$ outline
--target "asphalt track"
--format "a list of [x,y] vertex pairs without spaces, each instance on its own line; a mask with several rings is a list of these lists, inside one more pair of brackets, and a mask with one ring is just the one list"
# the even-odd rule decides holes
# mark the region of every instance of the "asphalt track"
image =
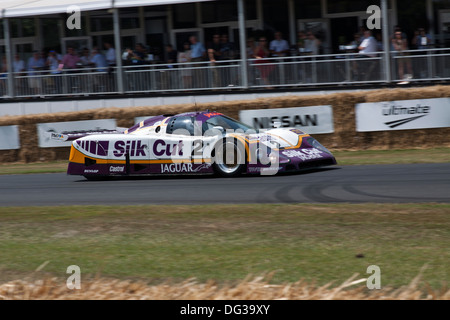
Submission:
[[429,202],[450,203],[450,163],[438,164],[376,165],[342,166],[327,167],[294,174],[271,176],[245,176],[237,178],[221,178],[209,176],[168,176],[124,178],[102,181],[89,181],[80,176],[69,176],[64,173],[46,174],[6,175],[0,176],[0,206],[85,205],[174,204],[213,204],[222,203],[226,204],[249,203],[361,203],[365,202],[388,203],[408,203]]

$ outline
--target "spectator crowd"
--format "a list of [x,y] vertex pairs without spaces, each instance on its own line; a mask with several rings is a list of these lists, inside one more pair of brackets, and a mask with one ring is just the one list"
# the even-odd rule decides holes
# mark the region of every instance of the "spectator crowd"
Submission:
[[[75,48],[69,45],[64,55],[53,50],[46,51],[34,51],[28,60],[24,61],[18,52],[14,55],[12,64],[16,94],[39,95],[44,92],[51,93],[85,92],[110,91],[114,89],[115,81],[112,76],[116,61],[116,52],[111,43],[105,42],[102,48]],[[167,69],[182,68],[177,75],[169,72],[161,78],[162,88],[170,88],[175,76],[181,78],[183,88],[232,86],[238,82],[239,75],[236,69],[229,68],[231,61],[240,58],[240,51],[237,45],[229,40],[227,33],[215,33],[203,44],[196,35],[191,35],[179,49],[168,43],[163,53],[157,56],[149,50],[149,47],[138,42],[133,49],[127,48],[120,54],[123,65],[133,67],[139,70],[149,65],[161,64]],[[298,56],[305,60],[309,57],[317,57],[324,53],[324,33],[310,30],[299,30],[295,44],[290,44],[279,30],[269,34],[262,32],[256,32],[246,39],[246,52],[248,63],[254,66],[253,70],[262,85],[269,86],[273,83],[273,74],[276,62],[282,61],[286,56]],[[400,27],[396,26],[389,40],[390,45],[395,57],[403,57],[397,60],[396,71],[400,79],[411,77],[413,73],[411,60],[406,58],[410,49],[425,50],[433,47],[431,38],[423,28],[417,29],[410,41]],[[361,29],[354,33],[352,41],[339,45],[340,53],[354,53],[352,70],[355,80],[362,80],[359,75],[370,73],[370,68],[358,62],[358,58],[374,58],[384,49],[380,33],[373,35],[371,30]],[[6,94],[6,85],[7,65],[5,57],[2,57],[1,90]],[[92,71],[88,81],[83,81],[75,75]],[[206,78],[201,70],[203,65],[210,69],[210,78]],[[63,81],[62,74],[74,76]]]

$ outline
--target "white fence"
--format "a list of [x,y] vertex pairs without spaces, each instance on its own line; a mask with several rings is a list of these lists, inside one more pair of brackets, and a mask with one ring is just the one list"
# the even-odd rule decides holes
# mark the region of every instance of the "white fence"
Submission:
[[[383,83],[389,80],[396,82],[405,80],[412,81],[450,80],[450,49],[431,49],[429,50],[411,50],[400,53],[391,51],[391,64],[390,77],[386,74],[384,55],[381,51],[371,56],[364,56],[354,53],[327,55],[309,55],[278,58],[218,61],[213,64],[209,62],[123,66],[120,70],[116,68],[107,68],[103,70],[82,68],[73,70],[63,70],[57,74],[46,70],[13,74],[13,81],[9,82],[7,72],[0,80],[0,89],[3,96],[16,97],[90,95],[113,94],[118,92],[118,81],[122,81],[124,93],[212,90],[218,90],[234,88],[296,87],[328,85]],[[12,83],[13,89],[9,88],[9,83]]]

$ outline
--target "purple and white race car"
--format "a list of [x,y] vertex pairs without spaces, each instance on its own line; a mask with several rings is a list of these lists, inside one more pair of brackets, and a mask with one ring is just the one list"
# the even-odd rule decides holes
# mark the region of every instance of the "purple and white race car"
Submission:
[[89,179],[95,179],[113,176],[163,174],[205,174],[209,173],[231,178],[243,174],[262,174],[271,175],[284,172],[298,171],[305,168],[325,166],[337,164],[334,156],[314,138],[297,128],[277,128],[264,131],[259,131],[245,124],[217,112],[204,111],[170,115],[162,115],[149,118],[125,130],[119,130],[112,132],[53,134],[54,139],[68,141],[73,140],[71,148],[67,173],[71,175],[81,175]]

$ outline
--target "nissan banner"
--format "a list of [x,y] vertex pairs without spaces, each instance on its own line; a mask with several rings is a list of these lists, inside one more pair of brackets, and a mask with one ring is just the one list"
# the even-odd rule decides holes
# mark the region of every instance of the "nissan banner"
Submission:
[[257,110],[242,110],[239,114],[241,121],[257,129],[268,128],[274,128],[275,123],[279,122],[282,127],[295,127],[300,129],[309,134],[315,134],[330,133],[334,132],[333,119],[333,111],[331,105],[324,105],[322,106],[299,107],[293,108],[259,109]]

